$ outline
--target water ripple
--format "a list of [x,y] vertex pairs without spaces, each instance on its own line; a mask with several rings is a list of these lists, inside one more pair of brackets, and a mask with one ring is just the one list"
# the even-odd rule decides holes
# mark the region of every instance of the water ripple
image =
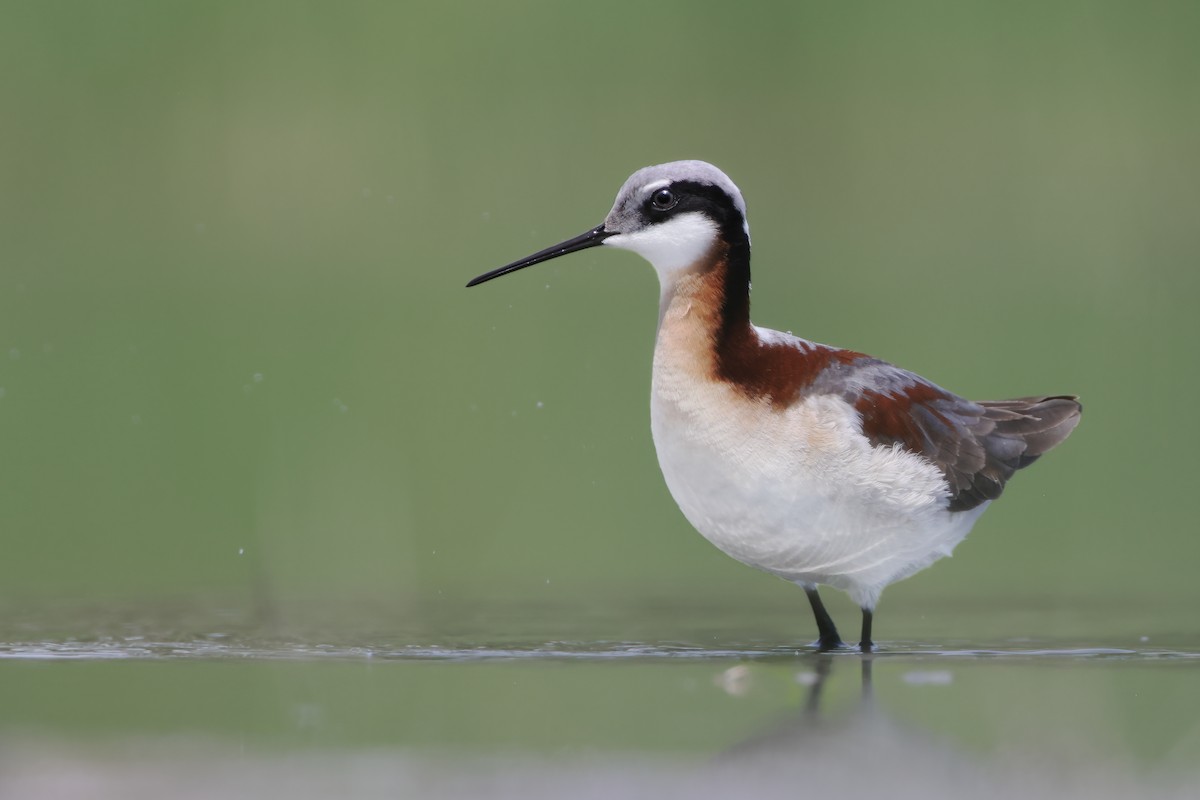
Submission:
[[[340,660],[429,661],[460,662],[544,660],[574,661],[661,660],[785,660],[815,656],[814,649],[745,644],[714,648],[679,642],[609,642],[557,641],[537,643],[371,644],[325,644],[279,641],[228,641],[220,633],[195,641],[148,641],[141,637],[123,640],[0,643],[0,660],[56,661],[163,660]],[[1029,647],[1025,640],[1018,647],[947,647],[930,644],[889,645],[872,654],[872,658],[1092,660],[1097,659],[1150,660],[1200,660],[1200,652],[1170,649],[1094,647]],[[836,657],[861,657],[857,651],[848,648],[831,654]]]

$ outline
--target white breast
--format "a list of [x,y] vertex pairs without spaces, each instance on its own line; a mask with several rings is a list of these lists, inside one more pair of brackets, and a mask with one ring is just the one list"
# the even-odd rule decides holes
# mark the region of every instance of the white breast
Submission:
[[810,396],[786,409],[774,409],[764,400],[748,399],[734,387],[705,375],[685,332],[672,330],[669,319],[660,330],[655,355],[652,394],[652,430],[660,466],[671,493],[690,523],[720,550],[745,563],[803,585],[827,584],[848,592],[861,607],[873,608],[883,588],[947,555],[966,534],[987,504],[966,512],[948,513],[944,478],[932,463],[898,448],[875,448],[858,430],[857,412],[839,396]]

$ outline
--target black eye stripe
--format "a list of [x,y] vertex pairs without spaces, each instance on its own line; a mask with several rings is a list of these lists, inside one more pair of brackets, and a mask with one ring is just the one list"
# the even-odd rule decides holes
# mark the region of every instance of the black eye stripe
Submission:
[[735,198],[722,188],[710,183],[683,179],[659,183],[652,189],[643,188],[639,194],[640,202],[635,208],[628,209],[641,218],[643,224],[651,225],[665,222],[678,215],[686,213],[699,213],[709,218],[721,229],[727,241],[740,241],[747,238],[744,216]]

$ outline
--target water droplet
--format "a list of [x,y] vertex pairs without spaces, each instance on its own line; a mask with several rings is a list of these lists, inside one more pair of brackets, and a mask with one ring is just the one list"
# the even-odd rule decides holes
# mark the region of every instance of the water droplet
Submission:
[[245,551],[245,549],[243,548],[239,548],[238,550],[238,554],[239,556],[244,555]]
[[260,372],[257,372],[252,375],[254,383],[261,383],[264,379],[264,375]]
[[537,401],[536,404],[536,408],[539,409],[543,409],[545,404],[541,401]]

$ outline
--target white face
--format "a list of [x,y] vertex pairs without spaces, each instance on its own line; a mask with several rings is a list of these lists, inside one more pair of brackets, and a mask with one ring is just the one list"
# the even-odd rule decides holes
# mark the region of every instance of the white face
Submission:
[[603,244],[633,251],[648,260],[657,271],[661,282],[665,282],[673,275],[694,265],[708,253],[716,240],[718,233],[717,226],[706,216],[697,212],[682,214],[660,224],[651,225],[635,232],[613,235],[604,240]]

